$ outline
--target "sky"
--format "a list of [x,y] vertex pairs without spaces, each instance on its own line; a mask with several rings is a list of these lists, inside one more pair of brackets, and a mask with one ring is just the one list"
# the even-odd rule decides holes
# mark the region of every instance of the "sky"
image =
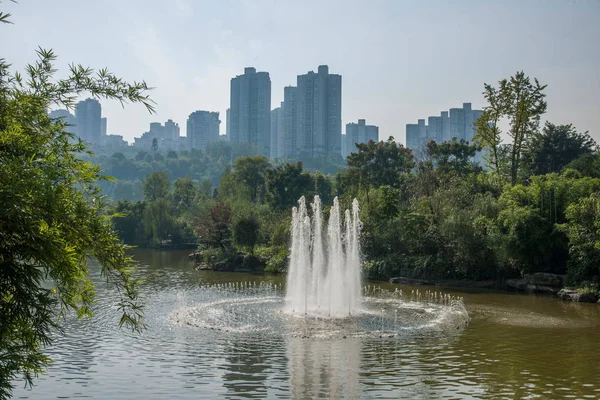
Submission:
[[145,80],[153,89],[150,95],[157,104],[155,115],[151,115],[140,105],[126,105],[124,109],[115,101],[102,100],[103,115],[108,118],[108,134],[121,134],[130,142],[149,129],[150,122],[172,119],[179,124],[184,136],[187,116],[195,110],[219,111],[221,116],[221,133],[225,134],[225,112],[229,105],[230,80],[249,66],[271,73],[273,109],[283,100],[283,86],[296,85],[296,76],[327,64],[330,72],[342,75],[342,123],[356,122],[360,118],[379,127],[380,140],[393,136],[401,143],[405,143],[405,125],[468,102],[481,109],[485,104],[482,94],[484,83],[494,84],[520,70],[546,84],[548,110],[543,119],[556,124],[572,123],[579,131],[588,131],[600,143],[600,0],[479,0],[338,0],[115,0],[93,1],[71,0],[2,0],[0,10],[12,13],[12,25],[0,26],[0,53],[17,71],[34,60],[36,47],[53,49],[57,55],[58,76],[64,77],[69,63],[78,63],[98,69],[105,67],[126,80]]

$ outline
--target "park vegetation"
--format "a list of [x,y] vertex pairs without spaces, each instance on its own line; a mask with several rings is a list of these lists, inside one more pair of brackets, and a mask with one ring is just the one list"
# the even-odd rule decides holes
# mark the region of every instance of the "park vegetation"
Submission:
[[420,158],[391,138],[386,141],[357,144],[356,149],[347,159],[347,169],[336,173],[324,174],[305,170],[302,163],[273,163],[261,156],[241,156],[224,168],[219,184],[183,177],[172,180],[166,170],[151,172],[142,184],[143,200],[138,202],[116,201],[114,210],[127,216],[114,219],[114,225],[126,243],[144,246],[198,246],[203,260],[209,267],[242,253],[256,255],[263,263],[254,264],[258,271],[285,272],[288,253],[291,209],[300,197],[320,196],[327,213],[336,195],[347,208],[356,197],[361,206],[364,271],[367,278],[383,280],[395,276],[440,280],[503,280],[534,272],[566,273],[568,285],[585,286],[597,290],[600,279],[600,152],[588,133],[579,132],[571,125],[540,124],[546,105],[543,85],[518,71],[512,78],[500,81],[497,87],[486,84],[484,94],[488,103],[476,125],[476,135],[473,143],[455,139],[444,143],[429,142]]

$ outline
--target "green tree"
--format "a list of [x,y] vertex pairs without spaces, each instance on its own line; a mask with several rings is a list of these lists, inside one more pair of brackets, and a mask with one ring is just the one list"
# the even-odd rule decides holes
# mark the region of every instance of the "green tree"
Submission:
[[103,277],[118,287],[121,298],[119,305],[122,315],[120,325],[140,330],[143,324],[136,279],[131,275],[133,263],[111,226],[106,204],[96,181],[104,179],[98,167],[77,157],[86,150],[85,145],[70,134],[64,121],[49,119],[47,112],[53,104],[73,108],[77,97],[87,92],[94,96],[142,103],[152,112],[153,106],[146,94],[147,86],[144,82],[130,84],[118,78],[105,69],[97,71],[77,65],[71,65],[65,79],[55,79],[55,58],[53,51],[39,49],[37,61],[25,68],[25,74],[12,73],[4,60],[0,61],[0,205],[0,322],[0,397],[5,398],[11,395],[11,382],[21,374],[30,385],[34,376],[43,370],[51,360],[41,350],[51,342],[51,333],[60,327],[57,316],[74,309],[78,316],[90,316],[94,295],[94,286],[89,277],[87,258],[94,257],[101,264]]
[[436,167],[440,173],[445,174],[454,173],[460,175],[464,175],[478,170],[477,166],[472,160],[479,148],[475,145],[470,145],[469,142],[462,139],[460,141],[454,138],[449,142],[443,142],[439,144],[434,141],[427,142],[427,152]]
[[251,202],[258,202],[264,194],[265,188],[265,183],[267,170],[270,166],[268,159],[263,156],[240,157],[233,163],[233,173],[235,178],[247,186],[249,190],[250,198]]
[[520,164],[523,156],[524,149],[530,138],[538,131],[541,116],[545,113],[547,105],[543,91],[547,85],[541,85],[536,78],[533,82],[521,71],[508,79],[501,80],[497,89],[485,83],[484,95],[488,103],[479,119],[475,123],[477,131],[475,138],[478,144],[486,148],[491,155],[492,161],[489,166],[500,174],[501,170],[500,156],[501,132],[498,126],[502,119],[506,118],[509,126],[508,135],[512,141],[509,146],[509,163],[510,181],[513,186],[517,183]]
[[170,193],[170,183],[169,178],[167,173],[163,171],[155,171],[147,177],[143,184],[143,190],[145,201],[152,202],[162,198],[167,198]]
[[152,140],[151,149],[153,153],[154,157],[156,157],[156,154],[158,150],[158,142],[157,138],[153,138]]
[[391,136],[387,141],[361,143],[357,144],[358,152],[350,154],[347,158],[348,164],[348,174],[359,183],[359,187],[363,189],[367,194],[367,201],[369,191],[371,187],[377,188],[384,185],[399,188],[402,186],[402,176],[411,170],[415,165],[413,156],[411,150],[402,145],[398,145]]
[[213,207],[201,216],[196,226],[196,233],[201,243],[212,248],[219,248],[226,251],[230,246],[231,242],[231,231],[232,211],[230,206],[224,203],[219,202]]
[[600,287],[600,192],[597,192],[570,205],[566,212],[569,223],[563,227],[567,232],[569,239],[569,251],[570,259],[568,265],[568,279],[571,284],[576,284],[580,285],[585,284]]
[[586,154],[592,154],[596,145],[595,141],[586,133],[579,133],[571,124],[567,125],[555,125],[548,122],[547,121],[541,133],[536,133],[530,138],[530,142],[528,146],[528,159],[529,167],[532,173],[538,175],[554,172],[559,172],[568,164],[572,161]]
[[311,175],[307,172],[303,170],[303,166],[302,161],[294,164],[287,163],[267,170],[268,199],[271,206],[280,210],[284,210],[296,205],[301,196],[311,194],[314,189],[314,182]]
[[186,209],[190,207],[196,195],[196,188],[193,182],[189,177],[175,179],[174,183],[173,198],[174,203],[177,208],[181,211]]
[[257,218],[252,214],[249,216],[240,218],[233,224],[233,241],[239,246],[248,248],[251,254],[254,254],[254,250],[259,238],[259,234],[260,224]]
[[150,238],[153,244],[159,244],[168,239],[173,232],[175,224],[174,220],[170,212],[170,206],[169,201],[165,198],[159,198],[154,201],[147,204],[143,212],[143,224],[146,234],[146,236]]

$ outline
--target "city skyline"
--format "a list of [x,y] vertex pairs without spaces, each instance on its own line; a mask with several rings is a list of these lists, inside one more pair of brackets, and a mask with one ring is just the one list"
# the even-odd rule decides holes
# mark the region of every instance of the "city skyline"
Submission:
[[[70,0],[60,0],[52,3],[33,1],[4,4],[6,11],[12,13],[14,25],[6,26],[6,35],[15,39],[0,43],[0,49],[17,71],[34,59],[37,46],[54,49],[58,57],[57,67],[61,76],[71,61],[98,69],[107,66],[118,75],[128,79],[144,80],[155,89],[151,94],[157,105],[157,114],[150,115],[140,106],[127,106],[123,110],[118,102],[103,102],[103,113],[109,119],[108,132],[122,134],[129,142],[146,130],[149,122],[173,119],[183,125],[190,111],[199,109],[217,111],[224,116],[229,103],[229,80],[247,65],[269,72],[272,82],[272,105],[278,105],[283,99],[283,88],[295,84],[297,73],[324,63],[344,77],[342,122],[365,119],[379,125],[381,137],[393,136],[403,144],[406,124],[449,105],[470,101],[477,110],[485,105],[482,94],[484,82],[492,84],[521,70],[547,85],[548,113],[542,118],[558,124],[571,123],[580,131],[587,131],[600,142],[596,94],[600,88],[600,53],[593,40],[600,35],[600,28],[595,21],[600,14],[600,3],[596,1],[544,1],[485,3],[461,1],[450,4],[441,1],[309,2],[303,5],[229,0],[216,3],[201,3],[179,0],[167,5],[155,1],[97,4],[83,4]],[[108,31],[102,19],[80,18],[90,13],[100,15],[113,5],[117,11]],[[59,18],[69,19],[69,26],[53,23]],[[309,21],[314,29],[305,30],[305,21]]]

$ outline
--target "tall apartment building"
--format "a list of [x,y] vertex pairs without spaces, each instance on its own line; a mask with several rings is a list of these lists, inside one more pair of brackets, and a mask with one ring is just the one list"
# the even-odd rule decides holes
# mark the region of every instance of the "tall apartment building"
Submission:
[[379,141],[379,127],[372,125],[366,125],[366,119],[359,119],[357,123],[350,123],[346,124],[346,131],[345,135],[342,135],[342,156],[345,158],[351,153],[356,151],[356,143],[366,143],[370,140],[377,142]]
[[219,112],[199,111],[195,111],[189,115],[187,122],[187,128],[186,133],[189,145],[189,148],[205,149],[208,143],[219,141],[219,127],[221,122],[219,119]]
[[[425,150],[425,146],[430,140],[434,140],[439,143],[452,140],[453,138],[462,139],[471,142],[476,132],[474,125],[475,121],[480,117],[482,110],[472,110],[471,103],[463,103],[463,108],[452,108],[448,111],[442,111],[440,116],[432,116],[428,118],[427,126],[424,119],[418,120],[418,124],[406,124],[406,146],[411,149],[418,155]],[[482,156],[478,155],[475,160],[479,160]]]
[[80,138],[85,141],[94,144],[102,144],[102,137],[101,106],[99,101],[95,99],[89,98],[88,99],[78,102],[75,110],[75,114],[77,129],[77,133]]
[[280,131],[280,139],[278,142],[281,148],[280,157],[296,159],[298,156],[299,145],[297,133],[297,87],[291,86],[284,87],[284,101],[282,104],[282,128]]
[[270,140],[270,158],[278,158],[283,156],[283,145],[282,141],[283,137],[283,116],[284,102],[281,102],[281,106],[271,110],[271,120],[270,127],[271,131]]
[[231,122],[230,115],[230,111],[229,107],[226,111],[226,131],[225,140],[229,141],[231,136],[230,131]]
[[271,82],[268,72],[258,72],[252,67],[246,67],[243,74],[231,79],[230,108],[229,118],[231,126],[229,130],[231,142],[246,143],[257,146],[259,153],[266,156],[270,155],[270,141],[271,132],[270,128],[271,116]]
[[106,117],[102,117],[101,120],[101,137],[104,138],[106,137],[107,133],[107,119]]
[[164,124],[164,138],[176,142],[179,140],[180,134],[180,128],[178,124],[173,121],[174,120],[168,119]]
[[297,92],[296,96],[297,108],[297,120],[296,133],[298,157],[302,159],[306,157],[311,158],[326,155],[332,153],[341,154],[341,137],[342,133],[341,110],[341,92],[342,84],[341,75],[329,74],[328,66],[320,65],[316,74],[313,70],[297,77]]
[[57,109],[59,110],[54,110],[49,113],[49,117],[55,119],[61,119],[67,124],[66,131],[72,134],[77,135],[77,121],[75,116],[65,109]]

